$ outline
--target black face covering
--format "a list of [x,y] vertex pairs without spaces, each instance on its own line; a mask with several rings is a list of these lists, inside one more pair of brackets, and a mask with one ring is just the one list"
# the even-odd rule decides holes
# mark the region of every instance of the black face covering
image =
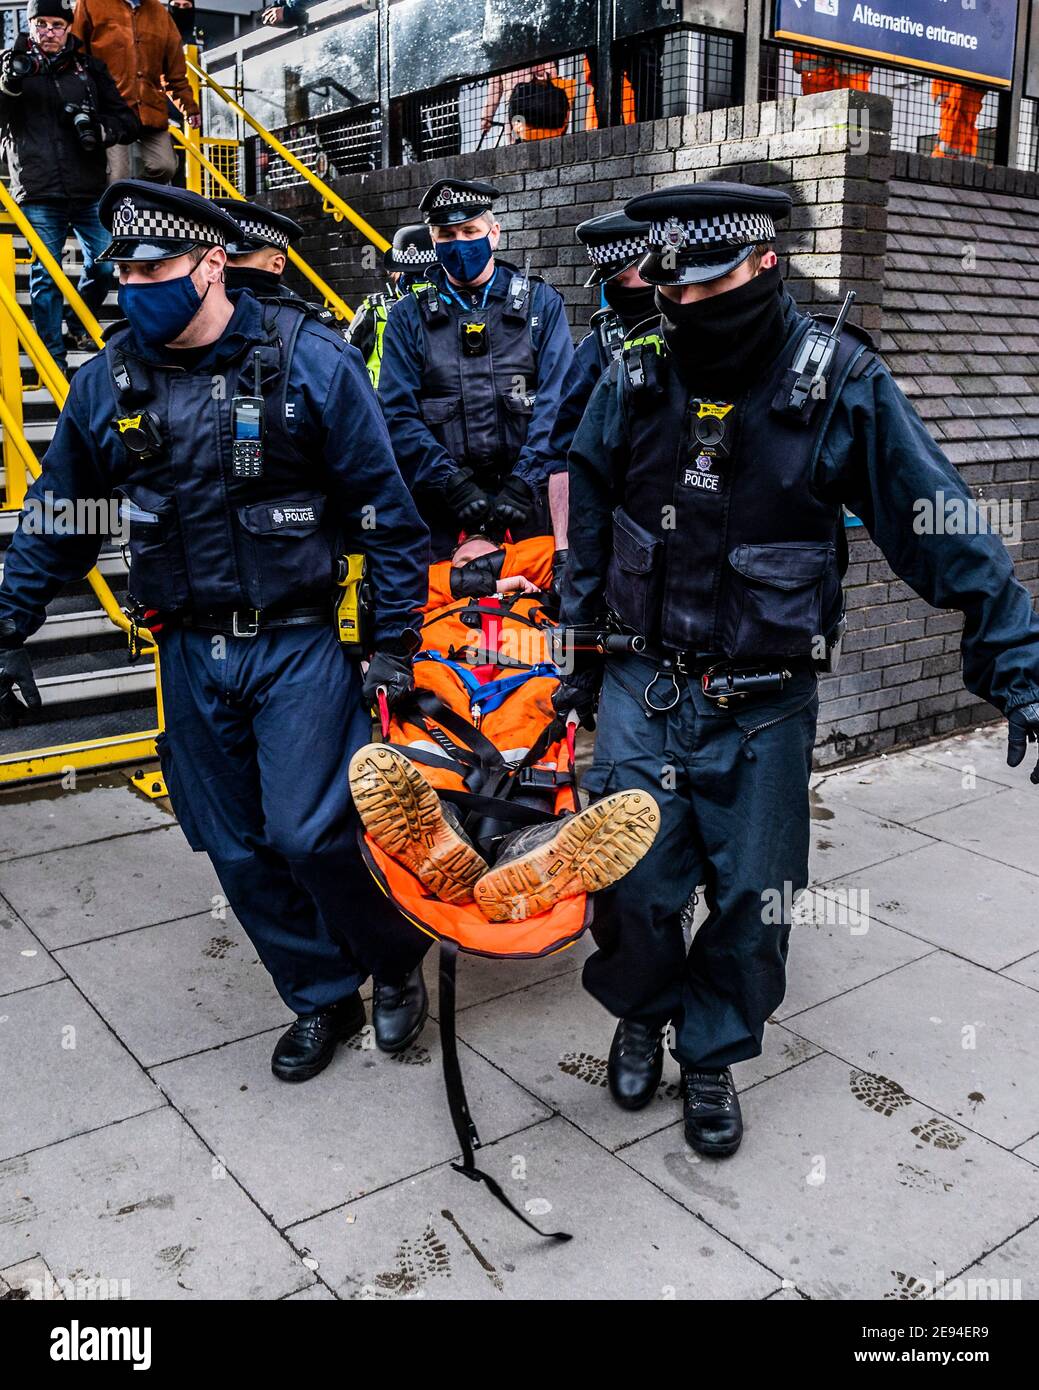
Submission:
[[607,304],[620,316],[626,327],[632,328],[658,312],[655,304],[654,287],[650,285],[629,286],[620,284],[617,280],[608,280],[602,287]]
[[183,40],[188,41],[192,38],[195,22],[195,14],[194,5],[188,8],[169,6],[168,12]]
[[235,266],[229,263],[225,267],[225,286],[227,290],[251,289],[257,296],[268,296],[277,294],[282,291],[281,278],[274,273],[250,266]]
[[782,338],[782,284],[778,265],[733,289],[693,303],[677,304],[656,291],[655,305],[663,317],[663,336],[682,379],[690,387],[708,394],[733,395],[743,387],[759,367],[778,351]]

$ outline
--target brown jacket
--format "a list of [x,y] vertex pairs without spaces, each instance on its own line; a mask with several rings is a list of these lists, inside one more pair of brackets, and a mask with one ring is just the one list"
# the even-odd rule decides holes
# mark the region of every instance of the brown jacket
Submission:
[[185,116],[198,114],[198,106],[189,87],[180,36],[162,0],[142,0],[136,9],[126,0],[77,0],[72,30],[83,42],[88,51],[107,65],[124,99],[147,128],[164,130],[168,127],[167,94]]

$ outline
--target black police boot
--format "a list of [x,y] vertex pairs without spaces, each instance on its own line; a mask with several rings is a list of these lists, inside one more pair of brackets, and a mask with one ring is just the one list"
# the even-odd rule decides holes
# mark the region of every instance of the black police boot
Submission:
[[617,1026],[610,1051],[607,1071],[610,1094],[619,1106],[627,1110],[638,1110],[648,1104],[660,1083],[663,1066],[662,1028],[649,1026],[632,1020],[621,1019]]
[[741,1109],[730,1069],[713,1070],[682,1067],[682,1087],[684,1098],[685,1141],[696,1151],[707,1156],[720,1157],[733,1155],[740,1145],[743,1129]]
[[330,1007],[311,1015],[300,1016],[278,1041],[272,1055],[271,1070],[282,1081],[297,1082],[308,1080],[315,1076],[329,1064],[339,1043],[359,1032],[365,1025],[366,1017],[365,1008],[359,994],[354,992]]
[[424,1026],[428,1013],[428,997],[421,964],[399,983],[374,981],[373,1018],[376,1046],[383,1052],[393,1054],[403,1052],[416,1041]]

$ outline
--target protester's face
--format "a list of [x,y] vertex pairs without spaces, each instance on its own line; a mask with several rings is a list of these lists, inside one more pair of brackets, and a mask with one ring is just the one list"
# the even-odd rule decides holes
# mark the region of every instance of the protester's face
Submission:
[[678,304],[698,302],[736,288],[778,263],[775,251],[768,250],[756,265],[753,255],[726,275],[708,282],[686,285],[662,285],[658,287],[664,297]]
[[467,539],[456,549],[452,557],[452,567],[459,568],[481,556],[495,552],[500,548],[484,537],[477,536]]
[[53,54],[59,52],[65,46],[70,28],[68,21],[58,18],[46,17],[35,18],[28,24],[31,41],[45,54]]
[[501,230],[499,222],[480,217],[465,222],[444,226],[431,226],[430,230],[433,243],[449,242],[456,240],[476,240],[489,235],[492,250],[496,249],[499,242]]

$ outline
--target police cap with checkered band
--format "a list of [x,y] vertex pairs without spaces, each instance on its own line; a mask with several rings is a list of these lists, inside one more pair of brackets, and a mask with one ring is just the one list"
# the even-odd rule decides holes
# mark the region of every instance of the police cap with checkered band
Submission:
[[129,179],[116,181],[107,188],[100,200],[99,216],[103,226],[112,233],[112,244],[97,258],[106,262],[154,262],[180,256],[197,246],[226,248],[240,233],[236,221],[212,202],[190,191],[148,181]]
[[428,227],[421,223],[402,226],[395,232],[391,246],[384,252],[384,267],[388,273],[401,272],[421,272],[436,263],[437,258]]
[[239,199],[220,197],[211,200],[214,205],[228,214],[238,226],[239,233],[236,239],[226,241],[226,249],[229,257],[244,256],[269,247],[286,253],[290,244],[303,235],[303,228],[291,218],[262,205]]
[[488,183],[447,178],[437,181],[428,188],[419,203],[419,211],[428,225],[443,226],[464,222],[492,210],[494,201],[500,196],[499,190]]
[[585,247],[593,267],[592,273],[585,282],[585,286],[599,285],[612,279],[637,262],[648,250],[647,223],[635,221],[622,211],[616,211],[581,222],[576,229],[576,237]]
[[773,241],[776,235],[775,222],[788,216],[793,201],[786,193],[773,189],[722,181],[706,181],[698,184],[669,187],[636,197],[624,206],[628,216],[649,222],[649,251],[638,267],[644,279],[655,285],[703,283],[723,277],[748,259],[756,245]]

